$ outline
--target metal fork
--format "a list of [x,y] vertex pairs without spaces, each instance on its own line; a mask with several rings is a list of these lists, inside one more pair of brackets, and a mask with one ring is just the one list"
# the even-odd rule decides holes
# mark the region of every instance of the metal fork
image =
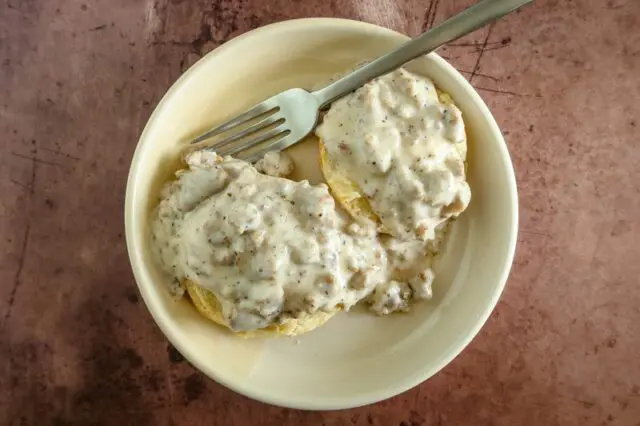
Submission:
[[233,155],[251,162],[256,161],[269,151],[280,151],[300,141],[314,129],[317,123],[320,111],[327,107],[334,101],[350,93],[375,78],[397,69],[409,61],[433,51],[443,45],[459,38],[517,9],[534,0],[483,0],[401,46],[346,75],[322,89],[312,92],[299,88],[288,89],[256,105],[234,118],[210,130],[194,139],[191,143],[197,144],[215,136],[224,135],[223,138],[203,148],[214,150],[221,155]]

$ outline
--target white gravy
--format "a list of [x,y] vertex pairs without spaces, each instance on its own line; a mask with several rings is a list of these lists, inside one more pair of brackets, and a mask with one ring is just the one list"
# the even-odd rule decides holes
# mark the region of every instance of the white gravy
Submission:
[[292,158],[282,153],[269,153],[254,166],[229,157],[222,159],[212,152],[200,151],[186,155],[187,168],[176,173],[177,179],[165,185],[152,222],[153,246],[159,261],[170,276],[174,293],[182,291],[181,283],[187,279],[213,292],[219,301],[228,326],[237,331],[259,329],[283,320],[321,311],[346,310],[363,300],[379,315],[410,310],[413,301],[431,298],[434,274],[431,268],[431,253],[436,251],[448,220],[462,212],[470,201],[470,189],[465,180],[464,162],[466,153],[464,126],[460,112],[455,106],[440,102],[432,81],[400,69],[369,83],[352,94],[334,103],[316,132],[342,171],[349,171],[348,177],[359,186],[391,235],[376,235],[374,224],[356,223],[339,213],[326,185],[317,185],[285,179],[293,170]]
[[390,234],[400,239],[428,241],[436,238],[437,231],[445,222],[461,213],[469,204],[471,193],[465,178],[464,164],[466,149],[465,129],[461,114],[456,106],[440,102],[434,83],[427,78],[412,74],[402,68],[372,81],[348,96],[333,103],[316,132],[339,169],[346,172],[349,179],[357,184]]
[[[376,286],[386,281],[390,270],[386,251],[371,228],[348,222],[336,212],[334,201],[325,185],[311,186],[307,181],[297,182],[261,174],[249,163],[230,158],[220,159],[213,153],[202,151],[190,154],[186,159],[189,169],[177,172],[177,179],[165,186],[152,228],[152,236],[156,253],[165,269],[178,282],[188,279],[212,291],[221,303],[223,314],[231,328],[237,331],[261,328],[286,318],[297,318],[303,313],[347,309],[371,294]],[[385,307],[384,313],[393,309],[395,302]]]

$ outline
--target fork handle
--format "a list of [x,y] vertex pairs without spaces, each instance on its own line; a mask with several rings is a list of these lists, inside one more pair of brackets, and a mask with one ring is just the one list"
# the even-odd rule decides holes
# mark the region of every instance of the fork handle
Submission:
[[321,109],[327,106],[332,102],[348,94],[362,86],[372,79],[388,73],[400,67],[406,63],[420,56],[430,53],[443,45],[474,31],[479,28],[508,14],[533,0],[483,0],[417,37],[403,44],[398,48],[382,56],[346,75],[322,89],[312,92],[317,99]]

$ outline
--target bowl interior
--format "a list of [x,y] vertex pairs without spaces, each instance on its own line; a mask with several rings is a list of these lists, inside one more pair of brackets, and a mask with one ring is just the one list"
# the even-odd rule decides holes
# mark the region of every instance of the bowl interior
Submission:
[[[319,329],[297,338],[241,340],[201,317],[188,301],[173,302],[165,291],[165,278],[154,264],[149,252],[147,233],[150,211],[156,206],[158,191],[176,169],[179,143],[268,96],[290,87],[312,88],[367,59],[380,55],[406,40],[405,36],[370,24],[334,19],[308,19],[275,24],[241,36],[206,56],[181,77],[162,100],[148,122],[134,156],[127,189],[126,210],[127,241],[133,270],[145,302],[164,333],[186,358],[211,378],[245,395],[277,405],[311,409],[347,408],[373,402],[398,394],[434,374],[456,356],[479,330],[497,301],[512,262],[517,224],[517,205],[513,169],[500,132],[484,103],[462,76],[435,54],[411,63],[412,69],[432,78],[441,89],[449,93],[462,110],[469,134],[469,180],[473,195],[469,210],[453,225],[443,254],[437,265],[433,300],[419,305],[410,314],[378,318],[361,309],[337,316]],[[303,176],[320,182],[316,141],[312,138],[290,150]]]

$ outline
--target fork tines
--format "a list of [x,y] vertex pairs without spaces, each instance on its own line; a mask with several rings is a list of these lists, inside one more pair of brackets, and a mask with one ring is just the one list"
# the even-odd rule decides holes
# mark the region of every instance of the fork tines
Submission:
[[285,137],[289,132],[285,126],[285,119],[275,101],[272,98],[258,104],[241,114],[217,126],[194,139],[190,144],[197,144],[218,136],[212,143],[203,144],[203,149],[215,150],[220,156],[233,155],[252,147],[273,139]]

